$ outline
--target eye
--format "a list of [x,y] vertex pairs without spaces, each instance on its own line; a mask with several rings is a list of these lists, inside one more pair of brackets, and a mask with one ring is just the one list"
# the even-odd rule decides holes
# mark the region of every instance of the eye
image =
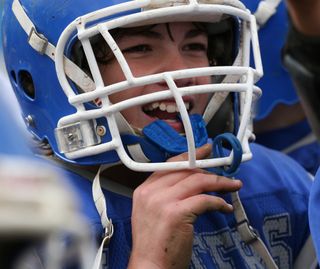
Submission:
[[145,44],[142,44],[138,45],[126,48],[122,50],[124,54],[125,53],[143,53],[147,52],[152,51],[152,49],[150,45]]
[[184,51],[188,51],[201,52],[207,52],[207,45],[202,43],[190,43],[186,45],[183,48]]

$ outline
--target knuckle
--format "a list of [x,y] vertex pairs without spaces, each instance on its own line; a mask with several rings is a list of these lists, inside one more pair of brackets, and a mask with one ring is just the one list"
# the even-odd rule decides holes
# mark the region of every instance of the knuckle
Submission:
[[145,186],[140,186],[136,188],[133,193],[133,199],[135,200],[139,200],[143,201],[147,199],[150,195],[150,193],[149,188],[148,188]]
[[226,206],[226,202],[223,198],[219,197],[215,197],[215,204],[216,210],[224,210]]

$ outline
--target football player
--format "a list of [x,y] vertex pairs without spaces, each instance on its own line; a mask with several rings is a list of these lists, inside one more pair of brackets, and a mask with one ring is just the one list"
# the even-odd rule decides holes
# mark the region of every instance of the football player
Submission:
[[254,129],[256,137],[256,142],[265,146],[284,152],[297,161],[310,173],[314,175],[320,164],[320,145],[310,127],[300,101],[296,93],[291,77],[282,62],[281,52],[284,45],[289,23],[286,5],[284,1],[261,0],[243,0],[243,2],[254,14],[257,19],[258,27],[259,40],[264,71],[264,76],[257,84],[263,91],[262,97],[257,102],[257,106],[254,119]]
[[[90,1],[49,1],[12,0],[6,4],[3,25],[3,43],[6,66],[13,88],[21,106],[28,128],[38,142],[40,149],[52,149],[48,157],[66,170],[82,199],[82,209],[91,221],[99,248],[94,267],[113,268],[291,268],[304,257],[303,262],[307,266],[314,260],[307,219],[307,206],[310,182],[303,168],[284,155],[249,142],[254,138],[250,128],[252,102],[262,92],[255,84],[263,74],[262,70],[255,18],[243,4],[236,0],[223,1],[215,0],[184,0]],[[252,49],[254,58],[252,66],[249,57]]]
[[[283,60],[292,76],[297,88],[297,92],[302,101],[302,104],[311,126],[319,141],[320,141],[320,112],[319,108],[320,94],[319,90],[320,82],[320,59],[319,55],[320,39],[320,1],[316,0],[311,0],[304,2],[293,0],[288,0],[288,8],[291,19],[290,29],[286,43]],[[320,170],[318,169],[311,191],[309,206],[309,217],[311,232],[315,243],[318,259],[320,262],[320,236],[319,232],[320,218],[319,212],[320,184]]]

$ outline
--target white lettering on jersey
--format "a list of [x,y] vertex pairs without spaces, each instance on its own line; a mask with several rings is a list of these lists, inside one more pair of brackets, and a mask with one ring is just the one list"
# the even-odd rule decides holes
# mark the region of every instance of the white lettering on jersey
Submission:
[[270,250],[271,254],[274,258],[279,268],[292,268],[292,252],[290,248],[283,240],[283,238],[286,238],[292,235],[290,222],[290,218],[289,214],[282,214],[274,216],[265,218],[263,227],[264,235],[267,240],[270,244]]
[[252,268],[256,269],[260,268],[264,268],[261,262],[259,257],[255,256],[255,255],[251,248],[242,241],[241,242],[240,234],[234,229],[232,230],[226,229],[213,233],[203,233],[195,235],[194,244],[194,249],[192,257],[192,263],[191,268],[197,269],[216,268],[230,269],[238,267],[239,260],[235,259],[231,254],[234,252],[239,252],[240,256],[242,256],[238,258],[244,260],[240,262],[244,264],[243,268]]
[[[231,268],[254,269],[263,269],[265,268],[261,260],[261,258],[256,255],[251,246],[247,245],[241,240],[240,235],[234,227],[233,229],[225,228],[224,229],[214,232],[195,233],[194,240],[193,250],[190,268],[193,269],[227,269]],[[292,249],[285,243],[284,239],[292,236],[290,218],[289,213],[267,217],[264,220],[263,232],[267,242],[267,245],[279,268],[292,268]],[[103,264],[102,268],[107,269],[109,268],[109,252],[106,248],[103,254]]]
[[[195,234],[193,252],[191,264],[191,269],[223,268],[223,269],[236,268],[246,268],[259,269],[265,268],[263,263],[260,257],[256,255],[251,246],[247,245],[241,240],[240,235],[235,228],[231,230],[227,228],[213,233],[205,233]],[[264,235],[269,244],[269,248],[273,257],[280,268],[290,268],[292,261],[292,249],[281,239],[288,238],[291,234],[289,214],[284,214],[265,218],[263,230],[264,231]],[[238,252],[240,256],[230,254],[234,254]]]

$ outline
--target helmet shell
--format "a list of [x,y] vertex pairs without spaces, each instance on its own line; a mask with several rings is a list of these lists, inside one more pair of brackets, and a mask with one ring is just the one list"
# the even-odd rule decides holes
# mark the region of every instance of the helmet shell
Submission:
[[[4,4],[4,14],[2,24],[2,39],[4,59],[9,78],[16,96],[21,107],[23,118],[32,117],[33,123],[28,125],[28,129],[41,141],[46,141],[50,144],[54,151],[60,158],[65,159],[64,155],[59,153],[58,148],[54,134],[54,131],[60,118],[75,113],[75,108],[68,102],[67,97],[63,91],[58,80],[55,69],[55,63],[49,57],[40,54],[31,47],[28,42],[28,36],[19,23],[12,10],[12,1],[10,0]],[[66,27],[70,23],[78,17],[99,9],[121,3],[126,1],[93,1],[89,5],[86,1],[72,0],[65,1],[63,0],[49,1],[43,0],[32,1],[26,0],[19,0],[27,15],[36,27],[37,32],[44,35],[52,45],[56,45],[61,34]],[[101,156],[102,155],[90,157],[90,162],[98,163],[103,159],[112,162],[119,161],[115,152],[112,151]],[[34,90],[34,94],[28,94],[25,89],[26,87],[25,82],[26,78],[33,83]],[[87,163],[87,160],[82,160],[83,163]]]

